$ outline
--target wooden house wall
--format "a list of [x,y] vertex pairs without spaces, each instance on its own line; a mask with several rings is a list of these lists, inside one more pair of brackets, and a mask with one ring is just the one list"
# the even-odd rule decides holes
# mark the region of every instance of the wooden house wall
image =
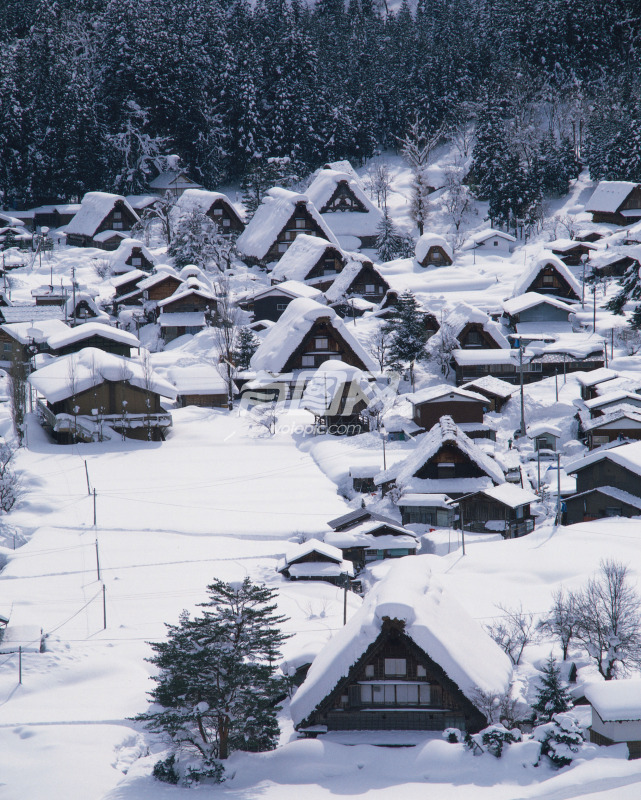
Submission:
[[213,313],[216,308],[216,300],[212,298],[206,298],[194,293],[190,293],[181,296],[163,306],[161,311],[165,313],[196,312],[204,312],[208,310]]
[[435,266],[448,266],[452,264],[452,260],[444,248],[438,245],[435,245],[430,247],[425,257],[419,263],[422,267]]
[[637,516],[641,513],[638,507],[627,504],[597,491],[580,497],[572,496],[565,500],[566,509],[564,522],[569,525],[591,520],[606,518],[612,515],[612,511],[616,510],[617,515],[629,518]]
[[418,425],[427,430],[431,429],[444,415],[449,415],[457,423],[483,423],[484,405],[475,401],[462,401],[450,402],[446,401],[435,401],[415,404],[413,408],[413,421]]
[[[423,651],[398,627],[393,627],[397,621],[385,622],[380,635],[361,658],[353,665],[348,674],[318,706],[308,719],[309,725],[327,725],[328,730],[442,730],[448,727],[456,727],[473,733],[486,725],[486,718],[465,696],[439,665]],[[404,709],[403,704],[375,704],[362,701],[362,685],[358,682],[391,681],[398,684],[409,681],[430,686],[430,699],[428,704],[412,704]],[[385,659],[405,659],[406,674],[393,676],[385,671]],[[425,675],[419,674],[419,667],[423,668]]]
[[97,334],[92,336],[64,346],[55,351],[54,355],[61,356],[80,351],[85,348],[90,347],[98,349],[121,356],[128,357],[131,355],[131,348],[129,345],[109,339]]
[[439,479],[439,469],[437,465],[440,463],[454,463],[454,478],[471,478],[486,477],[486,473],[464,453],[459,448],[452,444],[448,443],[441,446],[437,452],[423,465],[418,470],[413,476],[419,479]]
[[559,251],[552,249],[552,251],[562,261],[569,266],[579,266],[581,263],[581,257],[584,255],[588,255],[593,251],[581,243],[577,243],[577,246],[565,251]]
[[620,428],[616,427],[609,429],[594,429],[588,432],[587,436],[589,448],[593,449],[604,444],[626,439],[629,440],[637,440],[641,439],[641,425],[636,428]]
[[[347,293],[360,296],[367,300],[380,302],[385,294],[390,288],[387,282],[371,264],[364,264],[348,288]],[[367,286],[374,286],[374,291],[367,291]]]
[[[282,371],[286,373],[298,369],[311,369],[319,366],[331,357],[340,358],[344,363],[363,369],[367,368],[332,326],[327,318],[320,317],[314,322],[310,330],[285,364]],[[320,351],[315,348],[315,338],[328,338],[328,349]],[[302,359],[303,355],[313,355],[315,364],[311,366],[303,365]]]
[[[243,231],[245,226],[241,219],[231,204],[222,198],[218,198],[211,206],[206,214],[217,226],[221,234],[228,234],[232,233],[239,234]],[[225,225],[226,220],[229,224]],[[217,215],[216,211],[220,211]]]
[[[138,215],[134,212],[130,211],[122,200],[117,200],[111,210],[104,218],[93,235],[106,230],[129,231],[139,220]],[[115,218],[118,213],[120,218]],[[120,225],[123,227],[116,227]]]
[[482,323],[469,322],[463,328],[457,338],[460,345],[461,349],[501,349],[497,342],[483,327]]
[[523,310],[514,318],[516,322],[526,323],[533,322],[568,322],[569,312],[546,303],[541,303],[539,305]]
[[558,271],[554,265],[550,264],[541,268],[530,285],[526,288],[524,293],[529,292],[537,292],[541,294],[549,294],[563,298],[576,300],[580,299],[566,280]]
[[576,474],[577,485],[576,489],[578,494],[602,486],[613,486],[641,498],[641,477],[635,473],[613,462],[609,459],[605,458],[580,469]]
[[[323,239],[327,239],[326,234],[311,215],[307,208],[305,203],[301,201],[296,204],[295,210],[286,224],[276,236],[274,241],[263,259],[266,263],[279,260],[286,250],[280,250],[278,245],[285,244],[288,246],[294,241],[297,235],[303,234],[313,235]],[[297,228],[296,219],[304,220],[304,227]]]
[[[78,415],[86,415],[91,416],[93,409],[98,409],[104,414],[123,414],[123,400],[127,401],[126,410],[128,414],[163,413],[159,395],[132,385],[124,381],[105,381],[96,387],[77,394],[56,403],[49,404],[52,411],[56,414],[62,413],[73,414],[74,405],[78,407]],[[150,407],[146,406],[148,397],[150,401]]]
[[314,285],[318,285],[316,278],[328,277],[328,285],[330,285],[336,275],[341,273],[347,261],[334,246],[328,245],[322,255],[307,274],[305,278],[306,281],[314,280]]
[[182,283],[181,280],[172,276],[168,276],[165,278],[146,290],[147,299],[151,301],[159,301],[170,297]]
[[137,276],[129,281],[118,286],[115,291],[115,300],[122,296],[133,292],[136,288],[139,281],[143,280],[143,276]]
[[[125,263],[135,269],[139,269],[148,273],[152,272],[154,265],[143,253],[141,247],[133,247],[130,256],[126,259]],[[119,287],[120,291],[116,294],[123,294],[122,287]],[[133,287],[127,291],[132,291]],[[138,277],[136,281],[141,280]],[[137,263],[133,262],[137,259]]]
[[267,319],[275,322],[278,321],[288,306],[294,298],[283,293],[284,294],[271,294],[267,296],[256,299],[253,304],[254,319],[257,320]]
[[183,394],[178,396],[178,402],[181,407],[185,407],[190,405],[200,407],[211,408],[215,407],[226,408],[229,402],[227,393],[221,394]]

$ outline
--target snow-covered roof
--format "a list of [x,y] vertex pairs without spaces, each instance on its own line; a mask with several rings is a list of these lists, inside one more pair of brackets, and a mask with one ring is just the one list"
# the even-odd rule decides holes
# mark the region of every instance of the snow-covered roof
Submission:
[[510,316],[518,314],[525,310],[529,309],[542,304],[546,304],[570,313],[574,310],[572,306],[554,297],[542,294],[532,291],[512,298],[503,302],[503,310]]
[[159,190],[173,189],[176,190],[192,188],[201,188],[199,184],[187,177],[185,171],[181,170],[169,170],[161,173],[149,183],[149,187]]
[[137,268],[133,268],[128,271],[121,274],[119,276],[112,279],[112,286],[116,289],[120,287],[147,277],[148,273]]
[[517,390],[514,385],[493,376],[487,375],[463,384],[460,388],[473,391],[482,390],[501,398],[508,398]]
[[409,530],[401,533],[391,533],[377,536],[372,533],[368,533],[360,528],[355,528],[344,531],[333,531],[325,534],[325,541],[337,547],[347,549],[360,548],[378,550],[406,550],[414,552],[419,549],[419,544],[415,536]]
[[600,181],[597,187],[586,205],[585,210],[590,213],[594,212],[615,213],[638,184],[628,181]]
[[138,213],[152,206],[160,200],[157,194],[145,194],[143,195],[129,195],[125,197],[130,206]]
[[127,345],[131,347],[140,347],[140,342],[134,334],[99,322],[88,322],[84,324],[49,336],[47,343],[52,350],[56,350],[94,336],[99,336],[109,340]]
[[177,200],[172,209],[172,216],[176,217],[185,215],[195,212],[199,212],[203,214],[207,214],[213,204],[217,201],[221,201],[235,213],[235,211],[228,196],[223,193],[196,188],[190,188],[185,190]]
[[[486,349],[456,349],[452,351],[452,356],[458,365],[462,366],[483,365],[512,365],[518,368],[519,362],[519,353],[518,349]],[[523,363],[528,363],[529,359],[524,352]]]
[[573,495],[573,499],[577,499],[588,495],[597,492],[613,499],[631,506],[631,507],[641,509],[641,498],[637,496],[616,487],[608,486],[598,486],[580,493]]
[[179,366],[171,367],[168,371],[167,376],[171,383],[174,384],[179,395],[227,395],[228,388],[225,380],[214,365],[198,363],[186,366]]
[[557,239],[544,244],[545,249],[562,252],[568,252],[578,247],[590,250],[598,250],[597,246],[591,243],[578,241],[573,239]]
[[111,270],[114,274],[123,273],[127,273],[134,269],[131,265],[125,263],[132,255],[133,248],[139,248],[142,256],[152,264],[156,264],[156,259],[145,246],[141,241],[133,238],[124,238],[120,243],[117,249],[109,254],[109,259]]
[[330,243],[337,245],[337,241],[315,206],[311,203],[306,195],[276,187],[269,190],[242,234],[238,238],[236,244],[239,251],[244,255],[260,259],[265,257],[279,234],[288,222],[294,213],[298,203],[304,203],[309,213]]
[[316,175],[307,189],[306,194],[309,199],[319,211],[331,198],[337,187],[342,181],[346,181],[350,189],[365,208],[367,212],[333,211],[323,213],[324,218],[331,229],[338,236],[349,234],[357,236],[361,235],[368,236],[375,235],[382,216],[381,210],[375,206],[363,190],[359,182],[353,179],[349,174],[329,169],[321,169]]
[[122,242],[127,238],[127,234],[122,231],[117,231],[108,229],[95,234],[93,237],[94,241],[103,243],[110,240],[114,238],[119,238]]
[[549,254],[544,256],[533,262],[531,266],[523,272],[521,276],[515,283],[512,296],[516,298],[521,295],[525,294],[541,270],[548,266],[553,266],[558,273],[564,278],[577,297],[581,297],[581,288],[578,282],[567,266],[555,254]]
[[[503,333],[500,325],[492,320],[487,313],[480,309],[463,302],[458,304],[445,318],[443,327],[450,330],[456,338],[460,335],[468,323],[477,323],[482,325],[484,331],[492,337],[501,348],[510,349],[510,344]],[[428,345],[431,349],[439,344],[442,333],[442,328],[430,338]]]
[[501,238],[511,243],[516,242],[516,238],[509,234],[499,230],[491,228],[488,228],[471,235],[463,246],[463,249],[471,249],[480,246],[488,240],[495,237]]
[[416,556],[395,562],[385,577],[367,595],[361,608],[330,640],[313,662],[306,679],[292,699],[290,709],[295,725],[301,724],[332,691],[380,634],[384,619],[397,619],[405,623],[404,633],[445,671],[447,675],[472,703],[477,689],[493,694],[506,692],[512,677],[512,665],[506,654],[466,612],[451,593],[444,589],[430,571],[429,557]]
[[204,312],[162,312],[157,320],[161,328],[174,327],[195,327],[206,328],[206,323]]
[[[328,162],[323,168],[346,174],[353,180],[362,185],[361,180],[356,171],[349,160],[338,160],[333,162]],[[315,174],[318,174],[318,170]]]
[[153,372],[146,378],[143,367],[139,362],[106,352],[96,348],[86,348],[80,351],[57,359],[32,373],[27,380],[52,404],[90,389],[107,381],[119,382],[124,380],[132,385],[172,399],[176,398],[176,390],[171,384]]
[[627,399],[635,400],[641,403],[641,395],[631,391],[626,391],[622,389],[610,392],[607,392],[589,400],[585,401],[585,407],[591,410],[600,408],[601,407],[615,402],[624,401]]
[[7,324],[12,324],[27,323],[28,327],[33,322],[40,326],[43,320],[64,320],[65,314],[63,309],[56,305],[45,305],[41,306],[31,305],[14,305],[1,308],[0,314]]
[[266,370],[270,372],[281,372],[290,357],[318,318],[327,318],[330,324],[359,359],[367,370],[374,372],[378,369],[372,358],[350,332],[342,320],[334,310],[307,298],[293,299],[276,324],[268,332],[251,360],[251,369],[256,370]]
[[479,402],[486,404],[488,403],[487,398],[483,396],[459,387],[454,387],[448,384],[442,384],[440,385],[426,388],[405,396],[412,405],[416,405],[440,399],[452,399],[455,397],[464,400]]
[[75,297],[71,293],[67,297],[65,307],[68,316],[74,316],[75,310],[81,303],[85,303],[95,316],[96,317],[104,319],[105,321],[109,319],[109,315],[98,307],[93,297],[89,294],[85,292],[76,292]]
[[537,495],[514,484],[505,481],[505,483],[482,490],[482,494],[501,503],[513,509],[537,501],[538,499]]
[[[640,426],[641,424],[641,408],[626,403],[616,406],[606,413],[588,421],[583,422],[583,431],[588,432],[601,429],[614,423],[618,423],[625,419]],[[635,425],[626,425],[625,428],[633,428]]]
[[318,300],[323,295],[319,290],[300,281],[296,280],[287,280],[259,291],[253,296],[253,300],[259,299],[271,295],[284,294],[292,298],[303,297],[310,298]]
[[[328,303],[333,303],[338,301],[344,297],[348,291],[351,285],[365,265],[364,261],[359,259],[352,259],[346,264],[341,272],[334,280],[331,286],[324,293]],[[370,263],[371,268],[381,277],[379,271]]]
[[641,441],[622,445],[606,450],[596,450],[581,458],[575,460],[565,466],[565,469],[568,474],[572,474],[601,460],[608,460],[638,475],[641,475]]
[[451,499],[447,494],[441,493],[431,493],[419,494],[411,493],[402,493],[397,502],[398,506],[419,507],[430,507],[451,508]]
[[330,247],[338,251],[343,260],[347,262],[347,257],[339,245],[318,237],[307,234],[299,234],[275,266],[270,275],[272,281],[276,281],[289,279],[301,281],[305,280],[309,272],[323,256],[326,249]]
[[582,387],[591,387],[619,377],[619,373],[611,369],[604,367],[586,372],[577,372],[573,375]]
[[192,296],[196,296],[208,301],[211,301],[214,306],[216,303],[216,298],[214,294],[196,278],[192,277],[177,287],[173,294],[162,300],[158,301],[158,308],[162,308],[186,297]]
[[138,288],[143,291],[148,289],[161,282],[168,277],[173,277],[180,280],[179,276],[175,269],[168,265],[158,265],[154,273],[143,280],[138,284]]
[[417,262],[422,262],[428,254],[431,247],[440,247],[448,256],[452,261],[454,257],[452,249],[444,237],[434,233],[426,232],[418,240],[415,247],[415,254]]
[[[338,359],[329,359],[320,365],[306,385],[301,402],[302,407],[316,414],[323,415],[332,411],[332,404],[336,398],[342,396],[343,389],[346,384],[350,384],[350,396],[355,406],[359,400],[363,400],[369,407],[375,404],[379,398],[376,389],[361,370]],[[346,405],[349,406],[349,400]]]
[[288,569],[290,576],[294,578],[320,578],[337,577],[346,574],[350,577],[354,577],[354,566],[352,562],[348,560],[344,560],[339,563],[319,562],[305,562],[289,565]]
[[630,678],[611,681],[603,681],[587,684],[584,688],[585,697],[596,711],[603,722],[612,722],[635,721],[641,720],[641,679],[634,679]]
[[541,435],[548,434],[558,438],[562,435],[561,429],[557,426],[550,423],[543,422],[537,424],[527,425],[527,434],[529,438],[535,438]]
[[14,340],[24,345],[30,344],[33,341],[38,343],[49,342],[50,338],[58,336],[65,335],[73,330],[64,322],[60,319],[52,318],[46,319],[38,319],[31,321],[18,322],[2,325],[2,330],[9,334]]
[[532,359],[547,355],[569,355],[577,359],[584,359],[593,354],[602,353],[605,345],[603,337],[590,333],[569,333],[565,335],[560,335],[553,341],[540,346],[533,344],[527,345],[526,352]]
[[316,553],[331,559],[340,564],[343,560],[343,555],[340,549],[317,539],[311,539],[288,549],[285,555],[285,563],[288,565],[295,561],[312,553]]
[[84,195],[79,210],[65,227],[65,233],[94,237],[98,228],[105,218],[113,209],[117,201],[122,201],[126,209],[130,211],[135,220],[138,216],[123,196],[105,192],[89,192]]
[[432,429],[416,439],[416,448],[407,458],[384,471],[375,477],[375,482],[380,485],[389,481],[395,481],[398,488],[410,483],[412,479],[420,469],[443,445],[448,444],[454,445],[491,478],[494,483],[500,484],[506,481],[503,472],[497,463],[487,455],[467,436],[463,433],[450,416],[443,416]]

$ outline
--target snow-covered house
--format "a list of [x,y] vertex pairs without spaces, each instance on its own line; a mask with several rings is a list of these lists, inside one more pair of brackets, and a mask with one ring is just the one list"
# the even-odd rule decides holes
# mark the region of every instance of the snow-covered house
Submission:
[[41,285],[31,290],[31,294],[32,298],[35,302],[36,306],[49,306],[51,305],[64,306],[68,297],[72,291],[72,286],[63,284],[57,285]]
[[120,243],[117,249],[110,254],[109,261],[110,269],[112,274],[119,275],[135,270],[139,270],[149,274],[156,265],[156,259],[149,251],[141,241],[131,238],[125,238]]
[[85,247],[92,246],[107,250],[116,249],[122,239],[126,238],[125,232],[131,230],[135,223],[139,221],[139,217],[123,196],[104,192],[89,192],[84,195],[78,211],[65,227],[67,245]]
[[73,328],[58,331],[49,336],[47,340],[48,349],[54,356],[64,356],[81,350],[88,347],[94,348],[121,356],[130,357],[133,349],[140,349],[140,342],[136,336],[129,332],[98,322],[88,322]]
[[528,382],[548,377],[553,377],[556,373],[563,374],[579,371],[586,371],[603,367],[605,358],[604,353],[605,343],[602,337],[591,333],[572,333],[567,335],[561,334],[557,335],[554,341],[540,344],[536,342],[529,344],[526,349],[529,359],[528,368]]
[[598,277],[622,277],[630,267],[634,265],[637,270],[641,267],[641,263],[639,259],[640,254],[636,253],[634,255],[623,252],[609,251],[602,251],[591,255],[588,266],[594,275]]
[[114,299],[114,310],[123,305],[133,305],[150,302],[155,304],[171,296],[184,283],[172,266],[165,265],[159,265],[153,273],[139,281],[131,292],[118,296]]
[[222,235],[235,234],[241,233],[245,226],[243,221],[228,197],[224,193],[208,191],[203,189],[189,188],[181,194],[171,211],[172,218],[176,220],[181,217],[196,212],[203,214],[214,222]]
[[585,407],[588,411],[591,418],[599,417],[608,414],[616,408],[624,405],[633,406],[636,411],[641,412],[641,395],[634,391],[627,391],[624,389],[620,388],[612,391],[604,391],[591,399],[585,401]]
[[144,194],[142,195],[127,195],[125,199],[138,215],[141,218],[151,212],[159,201],[159,196],[156,194]]
[[[454,349],[451,354],[456,376],[456,385],[460,386],[481,378],[497,378],[505,382],[517,383],[519,379],[520,362],[518,349],[510,348],[494,349],[478,348],[471,348],[467,349]],[[523,361],[524,381],[541,380],[540,365],[537,373],[530,373],[529,357],[524,356]]]
[[598,249],[594,244],[579,241],[571,239],[559,239],[546,243],[544,247],[549,250],[568,266],[577,266],[581,264],[584,257],[587,260],[592,252]]
[[251,370],[263,370],[272,374],[287,373],[302,369],[316,369],[327,359],[339,359],[349,365],[365,371],[375,372],[377,368],[373,360],[351,333],[343,321],[332,309],[306,298],[297,298],[291,302],[279,320],[267,333],[251,360]]
[[574,311],[573,307],[567,303],[554,297],[531,291],[509,299],[503,302],[503,310],[506,323],[511,329],[519,333],[528,334],[534,334],[543,330],[547,333],[558,331],[571,332],[572,328],[569,317]]
[[374,303],[380,303],[390,287],[387,281],[369,259],[364,258],[354,259],[348,262],[329,288],[324,291],[327,302],[331,305],[344,301],[351,297],[358,297]]
[[512,296],[517,297],[529,292],[535,292],[540,294],[553,295],[563,299],[579,301],[581,297],[581,287],[566,265],[557,256],[553,255],[544,256],[533,263],[515,283]]
[[[210,364],[199,363],[183,366],[172,366],[167,373],[168,380],[175,386],[177,394],[177,403],[181,408],[189,405],[209,408],[216,407],[227,408],[229,404],[228,387],[227,383],[216,367]],[[233,392],[237,391],[234,385]]]
[[[416,439],[416,447],[410,456],[377,475],[374,482],[386,492],[395,487],[401,494],[445,494],[454,499],[466,494],[488,488],[505,482],[503,471],[496,462],[471,440],[449,416],[443,416],[431,430]],[[396,503],[401,505],[402,497]]]
[[527,437],[532,440],[535,452],[548,451],[556,452],[557,448],[557,443],[562,434],[561,429],[557,426],[547,421],[527,426]]
[[420,546],[415,534],[396,523],[384,522],[373,520],[360,523],[346,530],[334,531],[325,534],[324,542],[340,549],[344,558],[354,564],[355,569],[358,573],[367,565],[377,561],[415,555]]
[[369,430],[372,417],[365,414],[367,409],[378,410],[378,397],[368,377],[360,369],[333,358],[321,364],[308,381],[301,400],[301,406],[314,414],[317,423],[330,433],[341,435],[355,435]]
[[628,225],[641,219],[641,184],[628,181],[600,181],[586,206],[586,211],[592,214],[593,223],[609,223],[617,225]]
[[89,320],[98,321],[109,324],[109,315],[98,306],[93,296],[87,292],[76,291],[69,294],[66,299],[65,306],[65,318],[73,323],[83,323]]
[[628,747],[629,759],[641,759],[641,680],[632,678],[586,684],[584,694],[591,707],[592,717],[589,732],[591,742],[598,745],[607,746],[619,743],[626,743]]
[[459,511],[459,526],[474,532],[499,533],[505,538],[515,538],[531,533],[535,526],[535,520],[530,509],[530,504],[538,500],[537,494],[508,482],[459,497],[457,504]]
[[598,447],[615,442],[623,443],[627,440],[636,440],[641,439],[641,410],[638,406],[626,403],[622,403],[615,406],[607,412],[587,421],[582,419],[580,425],[580,432],[591,450]]
[[128,272],[125,272],[112,279],[111,283],[115,291],[115,298],[119,298],[136,291],[139,282],[147,277],[148,273],[139,269],[135,268]]
[[241,255],[248,263],[265,265],[279,260],[299,235],[306,234],[318,237],[338,246],[337,240],[314,205],[306,195],[276,187],[269,190],[256,210],[254,215],[237,241],[237,247]]
[[576,475],[576,493],[566,499],[567,515],[568,524],[606,517],[621,516],[637,516],[641,514],[641,441],[605,449],[597,449],[582,458],[565,465],[566,472],[571,475]]
[[512,677],[512,668],[509,658],[432,575],[425,556],[403,560],[393,565],[386,577],[369,592],[360,610],[329,641],[313,662],[305,680],[292,699],[290,708],[295,728],[313,735],[329,730],[411,731],[422,730],[442,730],[451,726],[473,733],[487,725],[488,719],[475,703],[478,693],[501,694],[507,691]]
[[49,344],[50,337],[67,334],[71,329],[61,318],[38,319],[30,316],[27,320],[7,323],[0,326],[0,345],[2,349],[1,362],[6,368],[14,356],[24,362],[30,360],[35,354],[50,351]]
[[32,373],[28,380],[37,392],[45,398],[46,403],[38,400],[38,409],[43,422],[60,444],[81,440],[88,441],[109,435],[109,428],[131,438],[162,440],[166,428],[171,427],[171,415],[163,410],[161,398],[176,399],[175,387],[138,362],[94,348],[85,348],[80,351],[58,358]]
[[579,373],[575,376],[581,388],[581,397],[584,401],[589,400],[598,395],[598,388],[605,386],[611,381],[619,378],[619,373],[611,369],[603,367],[603,368],[584,373]]
[[319,289],[296,280],[287,280],[262,290],[252,296],[250,301],[255,320],[267,319],[274,322],[278,321],[292,300],[302,297],[318,301],[322,301],[322,294]]
[[179,169],[169,169],[158,174],[149,184],[150,191],[154,194],[163,197],[168,193],[175,198],[179,198],[187,189],[202,189],[203,187],[188,176],[185,170]]
[[172,295],[156,302],[159,311],[158,322],[160,326],[163,340],[167,343],[183,335],[194,335],[203,330],[213,319],[217,312],[217,300],[215,295],[195,277],[191,277],[178,286]]
[[370,508],[364,507],[360,507],[339,517],[329,520],[327,525],[336,531],[344,531],[355,527],[365,522],[376,521],[390,524],[391,525],[397,525],[396,521],[379,513],[374,511]]
[[315,539],[311,539],[307,541],[289,549],[277,565],[277,572],[290,580],[301,580],[324,581],[335,585],[342,584],[345,579],[354,577],[354,566],[351,561],[344,559],[341,549]]
[[485,397],[468,390],[453,387],[448,384],[442,384],[417,391],[406,396],[413,408],[413,421],[424,430],[430,430],[445,415],[449,415],[457,424],[464,423],[471,423],[482,424],[485,411],[489,409],[489,403]]
[[437,234],[426,232],[418,239],[415,249],[415,257],[416,261],[421,267],[438,266],[448,266],[453,263],[454,257],[451,247],[443,237]]
[[270,273],[271,283],[275,284],[289,280],[305,282],[321,290],[327,289],[342,270],[349,259],[347,255],[338,245],[330,243],[325,239],[300,233],[295,239]]
[[342,246],[348,249],[371,248],[376,247],[377,229],[382,217],[382,211],[375,206],[366,194],[358,181],[353,179],[351,175],[331,169],[323,169],[318,171],[306,191],[307,196],[317,209]]
[[475,251],[485,256],[495,255],[496,256],[508,257],[511,253],[514,247],[516,240],[512,235],[496,229],[488,228],[474,234],[470,236],[463,246],[463,250]]
[[511,384],[503,380],[488,375],[468,382],[460,387],[488,398],[490,411],[500,412],[515,391],[515,387]]
[[501,325],[495,322],[483,311],[473,307],[466,303],[461,303],[446,316],[442,328],[430,338],[428,348],[432,350],[446,345],[446,339],[451,336],[457,341],[460,349],[466,350],[509,349],[510,344],[503,331]]

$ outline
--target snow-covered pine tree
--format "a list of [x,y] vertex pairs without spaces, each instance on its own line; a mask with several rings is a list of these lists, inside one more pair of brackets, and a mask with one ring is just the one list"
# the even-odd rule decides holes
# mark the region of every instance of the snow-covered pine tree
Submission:
[[396,226],[390,216],[387,208],[385,208],[383,215],[378,225],[377,230],[376,248],[379,259],[383,262],[390,261],[399,258],[404,258],[411,257],[414,252],[414,244],[410,237],[401,233]]
[[641,282],[638,263],[635,260],[628,268],[622,280],[620,291],[609,301],[603,306],[608,310],[616,314],[622,314],[625,304],[629,301],[641,299]]
[[253,331],[249,327],[243,326],[238,333],[237,343],[234,362],[236,367],[241,370],[248,369],[252,356],[256,351],[260,343]]
[[554,657],[550,656],[541,671],[540,685],[537,689],[537,698],[532,707],[537,714],[537,721],[542,722],[549,722],[555,714],[564,712],[572,707],[572,701],[562,681],[559,668]]
[[[181,778],[221,780],[223,768],[220,763],[236,750],[259,752],[275,748],[279,730],[276,714],[277,699],[283,694],[284,680],[276,675],[280,646],[286,637],[279,629],[286,618],[276,614],[275,591],[264,586],[252,584],[247,577],[241,584],[232,584],[217,580],[207,587],[209,600],[201,605],[203,614],[192,619],[184,610],[177,625],[167,625],[167,641],[150,643],[155,654],[147,660],[159,669],[153,679],[157,685],[149,694],[156,707],[137,717],[151,731],[165,735],[169,739],[172,751],[168,760],[160,763],[154,773],[159,778],[175,783]],[[199,767],[190,766],[187,776],[180,769],[181,755],[193,765],[195,757]]]
[[384,332],[390,335],[388,358],[390,365],[397,367],[409,366],[411,384],[414,385],[414,364],[426,356],[425,345],[428,338],[428,333],[425,326],[424,314],[412,292],[408,291],[400,295],[394,314],[385,323],[383,327]]
[[174,259],[176,267],[181,268],[189,264],[193,264],[203,267],[210,261],[216,257],[220,236],[217,228],[210,218],[198,210],[192,210],[178,218],[172,232],[172,240],[166,253]]

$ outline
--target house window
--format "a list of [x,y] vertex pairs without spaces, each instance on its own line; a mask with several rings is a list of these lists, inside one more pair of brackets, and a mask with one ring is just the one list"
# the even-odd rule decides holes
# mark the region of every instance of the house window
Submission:
[[116,222],[116,220],[113,224],[113,229],[116,230],[122,230],[123,228],[123,223],[121,222]]
[[142,263],[142,259],[139,257],[134,257],[131,262],[132,264],[132,266],[140,266]]
[[622,507],[605,507],[605,517],[613,517],[622,516]]
[[336,274],[336,270],[332,267],[330,268],[325,268],[323,271],[323,275],[326,276],[334,275]]
[[429,684],[403,683],[369,684],[362,683],[360,687],[360,698],[363,705],[387,705],[391,706],[402,705],[431,705],[431,688]]
[[302,366],[303,367],[314,367],[315,365],[315,359],[313,355],[303,355],[301,360]]
[[399,705],[414,705],[418,703],[419,697],[419,686],[415,684],[400,684],[396,686],[396,700]]
[[296,229],[301,230],[306,228],[306,219],[302,218],[296,218],[295,221],[295,225]]
[[417,676],[420,677],[426,677],[426,668],[422,665],[417,665],[416,672]]
[[499,243],[498,244],[498,240],[494,240],[493,242],[493,246],[497,247]]
[[214,215],[217,216],[222,216],[223,212],[222,208],[215,208],[213,211]]
[[433,249],[431,252],[430,260],[436,263],[443,261],[443,255],[441,251],[437,249]]
[[278,252],[283,253],[287,251],[288,247],[288,243],[286,242],[282,242],[278,243]]
[[283,311],[287,309],[288,303],[277,303],[276,306],[276,310],[279,311]]
[[12,343],[10,342],[4,342],[3,345],[3,349],[4,353],[11,353],[12,351]]
[[542,284],[543,286],[552,287],[555,285],[554,276],[552,275],[543,275],[542,278]]
[[439,479],[447,479],[456,477],[455,472],[455,463],[442,462],[437,464],[438,476]]
[[465,342],[466,346],[471,347],[481,347],[483,343],[482,338],[480,332],[472,330],[468,332],[465,338]]
[[119,220],[122,219],[122,212],[120,211],[114,211],[114,212],[113,216],[115,220]]
[[519,519],[523,519],[524,515],[524,506],[520,506],[516,508],[516,518]]
[[230,227],[231,225],[231,220],[229,219],[223,219],[223,223],[222,221],[223,227]]
[[368,677],[374,677],[374,665],[370,664],[371,665],[366,665],[365,670],[365,676]]
[[325,350],[329,349],[329,342],[328,338],[324,337],[315,338],[315,349],[320,350]]
[[593,445],[598,445],[607,444],[609,441],[609,436],[605,435],[594,435],[591,437]]
[[373,294],[376,293],[376,289],[375,285],[371,284],[366,284],[365,289],[365,293],[369,294]]
[[385,658],[385,675],[407,675],[407,664],[406,659],[390,658]]

